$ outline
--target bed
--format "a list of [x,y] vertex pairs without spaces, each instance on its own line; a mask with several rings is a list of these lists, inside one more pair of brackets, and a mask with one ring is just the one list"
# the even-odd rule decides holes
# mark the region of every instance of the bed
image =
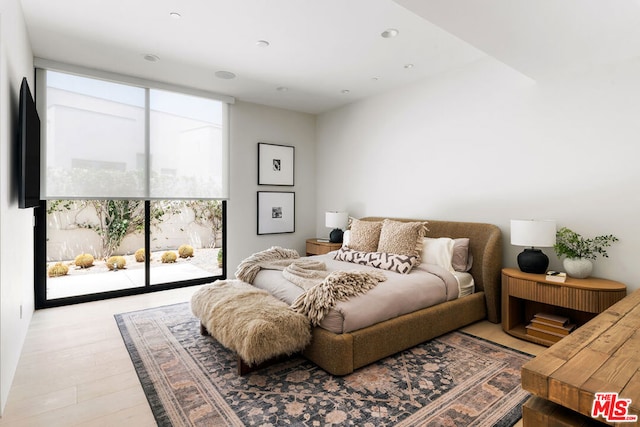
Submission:
[[[454,282],[443,280],[433,295],[422,298],[409,298],[410,309],[402,308],[406,313],[398,314],[398,307],[381,304],[375,295],[396,285],[389,280],[381,282],[377,287],[352,299],[362,299],[360,308],[347,317],[343,314],[350,302],[339,302],[312,331],[311,343],[303,351],[304,356],[328,372],[335,375],[346,375],[361,367],[446,333],[483,319],[496,323],[500,323],[500,272],[502,261],[502,245],[500,229],[494,225],[482,223],[386,218],[393,222],[410,224],[425,223],[428,230],[424,236],[434,240],[444,237],[454,239],[468,239],[468,248],[473,260],[468,272],[457,275]],[[276,297],[290,304],[296,296],[291,290],[274,283],[281,281],[282,272],[266,269],[258,272],[253,281],[254,286],[267,290]],[[311,257],[326,262],[328,269],[362,270],[368,268],[357,264],[333,260],[335,253]],[[422,262],[408,274],[404,274],[402,279],[410,283],[426,271],[439,275],[438,267],[426,262]],[[358,221],[367,226],[384,222],[385,218],[367,217]],[[473,280],[473,292],[467,295],[461,295],[469,290],[465,280],[465,274]],[[372,314],[383,316],[377,320],[371,320],[372,311],[381,312]]]

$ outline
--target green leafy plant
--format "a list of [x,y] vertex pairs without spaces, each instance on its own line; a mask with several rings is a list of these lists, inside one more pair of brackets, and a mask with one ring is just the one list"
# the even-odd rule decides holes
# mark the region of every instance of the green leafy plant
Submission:
[[[80,200],[76,201],[64,200],[56,200],[48,202],[47,214],[52,214],[56,212],[75,212],[76,217],[71,221],[78,227],[94,231],[101,237],[101,243],[100,257],[106,259],[111,257],[127,235],[142,232],[144,228],[145,218],[145,210],[144,201],[140,200]],[[151,225],[159,228],[164,216],[172,214],[176,210],[173,205],[155,202],[150,205]],[[93,208],[98,218],[98,222],[80,221],[76,219],[83,210]]]
[[609,247],[614,242],[620,240],[612,235],[604,235],[591,238],[586,238],[568,228],[564,227],[556,232],[556,243],[554,246],[555,251],[558,256],[564,256],[568,258],[596,259],[598,255],[605,257],[609,257],[605,248]]
[[181,201],[182,207],[191,209],[194,214],[194,223],[209,228],[213,234],[212,247],[215,247],[216,236],[222,229],[222,202],[219,200],[186,200]]

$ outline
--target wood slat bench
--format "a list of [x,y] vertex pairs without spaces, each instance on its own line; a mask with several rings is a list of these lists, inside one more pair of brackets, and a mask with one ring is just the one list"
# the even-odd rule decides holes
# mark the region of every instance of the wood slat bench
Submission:
[[[620,399],[632,399],[627,409],[630,416],[640,416],[640,290],[637,290],[612,306],[523,366],[522,371],[522,387],[535,395],[523,407],[523,423],[525,427],[531,426],[540,427],[547,425],[591,425],[594,420],[591,415],[595,394],[599,392],[617,392]],[[563,407],[575,412],[574,423],[566,424],[558,424],[559,419],[553,418],[553,413],[562,414],[566,417],[567,412]],[[598,417],[598,421],[605,422],[604,418]]]

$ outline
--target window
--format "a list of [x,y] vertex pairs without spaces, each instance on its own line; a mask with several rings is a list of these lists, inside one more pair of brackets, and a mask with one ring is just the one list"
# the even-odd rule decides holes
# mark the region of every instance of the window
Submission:
[[38,102],[41,121],[46,128],[43,153],[44,177],[41,195],[44,200],[126,198],[146,200],[155,199],[228,199],[228,158],[227,103],[209,98],[164,90],[145,88],[48,70],[38,70]]
[[[43,127],[42,162],[41,208],[37,210],[36,249],[37,308],[208,282],[225,276],[224,264],[218,265],[218,252],[222,256],[225,240],[225,201],[228,197],[228,102],[206,94],[185,93],[122,80],[89,77],[57,71],[37,69],[37,101]],[[88,253],[95,263],[87,266],[78,264],[77,257]],[[165,252],[175,254],[175,262],[165,262]],[[124,267],[109,258],[125,257]],[[63,265],[52,275],[51,268],[58,264]],[[139,260],[135,253],[150,254]]]

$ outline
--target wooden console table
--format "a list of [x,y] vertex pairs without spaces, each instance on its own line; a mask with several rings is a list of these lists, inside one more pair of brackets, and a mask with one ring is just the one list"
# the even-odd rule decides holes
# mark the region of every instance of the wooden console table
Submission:
[[[524,365],[522,369],[522,388],[534,394],[523,407],[523,427],[570,426],[581,426],[600,425],[590,416],[596,392],[617,392],[620,399],[632,399],[627,408],[627,416],[638,416],[639,421],[628,425],[639,425],[640,416],[640,290],[637,290],[602,313]],[[606,422],[601,416],[598,421]],[[627,425],[620,423],[614,425]]]
[[626,296],[626,286],[619,282],[599,278],[577,279],[568,277],[564,283],[553,282],[545,280],[546,275],[525,273],[517,269],[505,268],[502,272],[502,326],[504,331],[513,336],[547,346],[554,344],[554,342],[526,334],[525,327],[536,313],[544,312],[568,317],[579,326],[587,322],[612,305]]

